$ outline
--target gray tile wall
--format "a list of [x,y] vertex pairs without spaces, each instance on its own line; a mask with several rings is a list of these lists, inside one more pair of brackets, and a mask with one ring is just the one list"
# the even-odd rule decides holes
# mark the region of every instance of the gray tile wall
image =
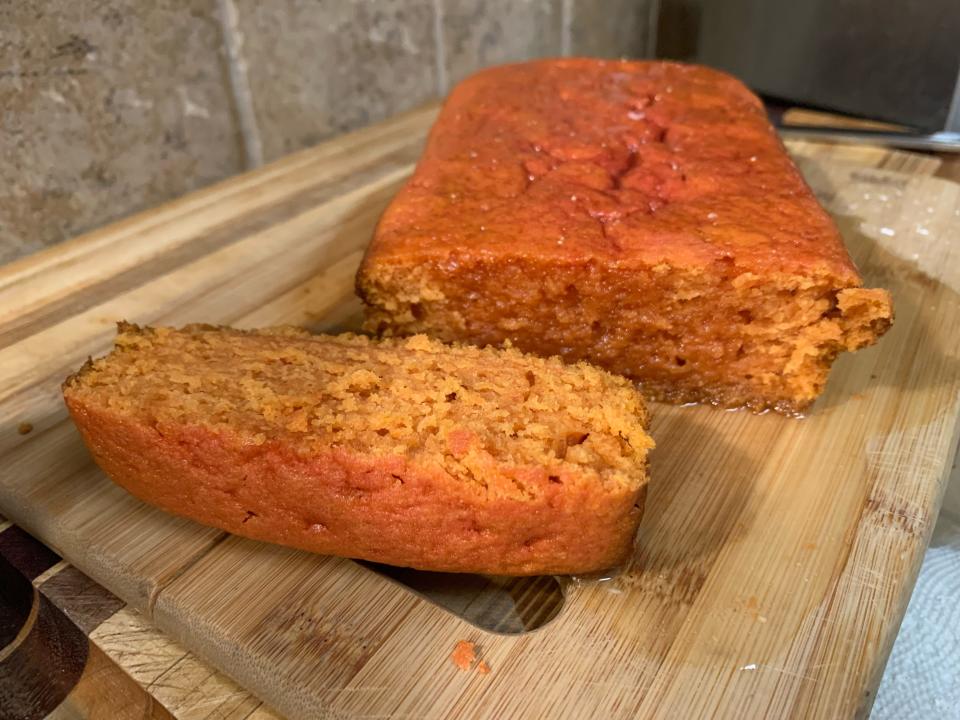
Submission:
[[441,90],[446,91],[451,86],[479,68],[530,58],[562,55],[564,50],[564,6],[572,4],[556,0],[444,0],[438,6],[440,10],[439,42],[443,48],[444,75]]
[[643,57],[652,54],[651,34],[657,0],[206,0],[90,0],[11,0],[0,4],[0,262],[4,262],[335,135],[377,121],[444,95],[450,86],[480,67],[539,56],[579,55]]
[[220,50],[221,26],[214,5],[206,0],[113,0],[109,2],[12,0],[0,6],[0,260],[10,259],[242,170],[242,147]]

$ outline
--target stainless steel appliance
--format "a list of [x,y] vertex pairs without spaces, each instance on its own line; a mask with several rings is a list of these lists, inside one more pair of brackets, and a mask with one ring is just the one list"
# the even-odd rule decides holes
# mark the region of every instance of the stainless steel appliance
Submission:
[[795,103],[905,125],[922,134],[940,131],[960,132],[960,0],[661,0],[658,55],[713,65],[737,75],[761,94]]

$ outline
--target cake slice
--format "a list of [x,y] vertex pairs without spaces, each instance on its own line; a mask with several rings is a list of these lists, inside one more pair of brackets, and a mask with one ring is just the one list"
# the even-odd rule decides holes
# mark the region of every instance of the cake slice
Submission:
[[384,213],[357,277],[358,292],[366,303],[367,329],[390,337],[424,332],[443,340],[497,345],[508,340],[523,351],[590,362],[640,382],[645,395],[668,402],[706,401],[725,406],[803,410],[822,390],[836,354],[871,344],[889,327],[893,316],[890,295],[882,289],[865,289],[837,230],[785,152],[758,99],[734,78],[707,68],[673,63],[565,59],[537,61],[485,70],[462,82],[451,94],[437,120],[415,173]]
[[122,323],[114,351],[88,364],[64,383],[65,402],[95,460],[113,480],[141,499],[174,513],[244,536],[318,552],[424,569],[502,574],[581,573],[615,566],[629,555],[645,497],[647,451],[654,445],[644,430],[648,418],[640,396],[627,381],[587,365],[526,356],[516,351],[447,346],[423,336],[378,342],[356,335],[322,336],[291,328],[244,331],[206,326],[150,329]]

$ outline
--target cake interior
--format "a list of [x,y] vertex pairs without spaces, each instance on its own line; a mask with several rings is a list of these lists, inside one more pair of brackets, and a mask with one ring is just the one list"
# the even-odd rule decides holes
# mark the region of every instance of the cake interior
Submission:
[[[538,494],[543,483],[596,482],[613,491],[638,488],[645,480],[645,456],[652,443],[644,430],[646,415],[640,396],[627,381],[585,365],[567,366],[559,361],[528,357],[516,351],[446,346],[422,336],[376,343],[360,335],[320,336],[289,328],[245,332],[207,326],[191,326],[182,330],[141,328],[123,324],[112,354],[90,363],[66,382],[65,395],[80,406],[92,405],[154,425],[162,433],[165,425],[200,425],[247,443],[260,444],[278,441],[306,455],[335,448],[376,456],[401,455],[416,464],[441,466],[450,476],[475,485],[478,491],[523,497]],[[514,472],[517,467],[531,469],[527,474]]]
[[646,396],[667,402],[709,401],[727,407],[775,408],[789,412],[802,410],[822,391],[831,363],[838,353],[868,345],[884,332],[892,317],[887,291],[857,288],[837,289],[837,279],[828,273],[804,275],[770,273],[762,276],[739,271],[732,260],[718,261],[707,267],[673,267],[667,263],[653,266],[621,268],[613,264],[547,262],[519,257],[497,261],[426,263],[415,265],[380,262],[361,276],[359,289],[367,305],[367,330],[387,336],[426,333],[446,341],[469,341],[481,345],[496,345],[508,340],[521,350],[543,356],[557,355],[568,361],[584,360],[639,382]]

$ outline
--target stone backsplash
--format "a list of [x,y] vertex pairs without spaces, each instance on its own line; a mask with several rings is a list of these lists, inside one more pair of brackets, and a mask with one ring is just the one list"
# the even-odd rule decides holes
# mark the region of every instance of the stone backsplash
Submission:
[[481,67],[530,57],[572,55],[644,57],[651,54],[657,0],[104,0],[11,0],[0,5],[0,263],[13,259],[348,130],[355,129],[443,96],[452,84]]

